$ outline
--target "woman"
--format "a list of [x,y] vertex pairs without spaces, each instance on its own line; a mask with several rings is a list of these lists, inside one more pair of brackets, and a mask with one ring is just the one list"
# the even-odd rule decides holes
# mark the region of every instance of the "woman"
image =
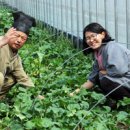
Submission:
[[89,76],[88,79],[88,81],[83,84],[80,89],[76,89],[73,93],[70,94],[72,97],[74,94],[79,92],[81,88],[89,89],[93,87],[95,85],[99,85],[104,94],[107,94],[117,87],[121,85],[122,86],[110,94],[110,96],[112,99],[119,100],[124,98],[122,97],[129,97],[130,99],[130,50],[129,50],[113,40],[108,33],[109,32],[100,25],[101,24],[96,23],[92,23],[90,24],[84,28],[83,35],[83,44],[84,48],[90,47],[89,51],[84,51],[84,55],[85,54],[92,52],[94,55],[95,60],[94,63],[92,71]]

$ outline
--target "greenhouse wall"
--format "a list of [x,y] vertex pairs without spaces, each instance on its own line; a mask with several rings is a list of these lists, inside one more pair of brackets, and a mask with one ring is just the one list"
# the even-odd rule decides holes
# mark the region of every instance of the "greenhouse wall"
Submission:
[[26,13],[45,23],[49,26],[53,27],[62,32],[66,32],[67,34],[71,34],[72,36],[76,36],[78,39],[82,39],[82,31],[85,26],[91,22],[97,22],[104,26],[109,32],[112,37],[117,41],[123,44],[129,48],[130,48],[130,0],[0,0],[2,6],[2,3],[6,4],[5,3],[13,8],[17,8],[17,9]]

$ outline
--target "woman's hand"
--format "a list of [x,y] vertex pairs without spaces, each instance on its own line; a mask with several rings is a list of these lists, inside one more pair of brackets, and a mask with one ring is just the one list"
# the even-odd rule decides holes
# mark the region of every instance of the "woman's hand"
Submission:
[[74,96],[74,95],[79,93],[80,92],[80,88],[77,88],[77,89],[73,91],[73,92],[69,94],[71,97]]
[[92,88],[94,84],[90,81],[89,80],[82,85],[80,86],[82,87],[78,88],[68,95],[72,96],[70,97],[74,96],[74,95],[79,93],[81,89],[91,89]]
[[106,75],[107,73],[107,71],[106,70],[102,70],[98,72],[102,73],[100,74]]

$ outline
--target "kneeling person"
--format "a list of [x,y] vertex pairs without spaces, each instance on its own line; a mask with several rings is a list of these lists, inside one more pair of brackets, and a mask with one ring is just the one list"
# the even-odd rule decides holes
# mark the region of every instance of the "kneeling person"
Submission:
[[4,36],[0,36],[0,99],[4,97],[7,92],[17,83],[28,87],[33,87],[34,85],[30,78],[28,77],[23,68],[20,56],[18,55],[18,51],[25,43],[28,37],[29,33],[29,29],[36,26],[35,19],[30,16],[27,15],[22,12],[15,12],[14,14],[13,12],[14,22],[11,29],[10,28]]

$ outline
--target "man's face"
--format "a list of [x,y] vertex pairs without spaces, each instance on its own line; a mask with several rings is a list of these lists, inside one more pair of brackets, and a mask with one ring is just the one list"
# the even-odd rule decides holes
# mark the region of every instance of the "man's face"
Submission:
[[16,31],[16,33],[12,35],[15,35],[14,38],[10,39],[10,40],[8,44],[11,48],[12,50],[16,51],[22,47],[26,41],[28,37],[26,34],[20,31]]

